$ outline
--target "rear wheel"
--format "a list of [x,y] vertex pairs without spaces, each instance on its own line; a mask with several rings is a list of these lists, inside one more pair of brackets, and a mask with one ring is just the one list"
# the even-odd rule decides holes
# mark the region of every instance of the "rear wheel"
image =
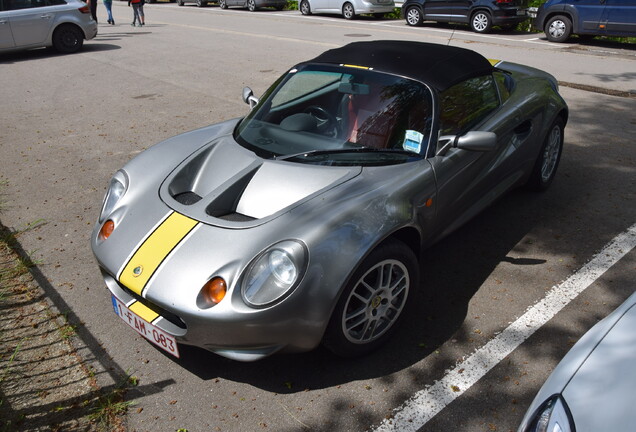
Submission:
[[544,31],[549,41],[556,42],[564,42],[570,37],[572,30],[572,23],[570,19],[565,16],[558,15],[551,18],[547,21],[545,26]]
[[422,24],[423,20],[422,14],[418,7],[410,7],[406,12],[406,21],[408,25],[413,26],[419,26]]
[[67,24],[59,27],[53,32],[52,41],[53,45],[56,50],[61,53],[74,53],[80,50],[83,45],[84,36],[82,31],[74,25]]
[[228,7],[226,1],[227,0],[219,0],[219,5],[220,9],[227,9]]
[[487,12],[481,11],[477,11],[472,17],[470,23],[472,30],[478,33],[487,33],[491,29],[492,25],[492,20],[490,16]]
[[414,253],[402,242],[395,240],[389,240],[374,250],[362,262],[345,288],[329,322],[323,343],[328,349],[338,355],[347,357],[365,354],[377,348],[388,340],[396,330],[399,323],[413,302],[418,282],[418,264]]
[[183,6],[184,4],[183,0],[177,0],[177,5],[179,6]]
[[311,9],[308,0],[302,0],[300,4],[300,11],[302,15],[311,15]]
[[355,11],[353,5],[348,2],[343,5],[342,11],[342,15],[343,15],[345,19],[350,20],[354,18],[355,16]]
[[554,179],[561,156],[564,138],[564,124],[562,118],[557,118],[553,123],[550,128],[542,146],[541,151],[536,161],[529,179],[527,185],[529,189],[537,191],[546,191]]
[[247,0],[247,8],[250,12],[254,12],[256,9],[256,7],[255,0]]

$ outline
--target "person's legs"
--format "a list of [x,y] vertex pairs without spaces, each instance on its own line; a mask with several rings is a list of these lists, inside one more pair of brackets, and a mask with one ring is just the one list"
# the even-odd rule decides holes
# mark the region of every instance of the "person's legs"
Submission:
[[113,25],[115,24],[112,14],[112,1],[108,1],[104,0],[104,5],[107,11],[108,16],[108,20],[107,22]]
[[141,25],[145,25],[145,15],[143,9],[143,5],[141,2],[139,5],[138,11]]
[[97,1],[99,0],[89,0],[89,6],[91,13],[92,16],[95,22],[98,22],[97,15]]
[[137,22],[141,25],[141,22],[139,16],[139,4],[132,4],[133,12],[133,21],[132,25],[135,26]]

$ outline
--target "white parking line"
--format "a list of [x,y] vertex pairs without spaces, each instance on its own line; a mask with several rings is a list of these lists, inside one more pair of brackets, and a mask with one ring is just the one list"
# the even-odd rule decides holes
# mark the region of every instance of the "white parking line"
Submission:
[[400,407],[395,410],[393,418],[384,421],[375,431],[379,432],[398,431],[402,432],[417,431],[445,407],[465,392],[488,372],[519,346],[537,330],[546,323],[603,274],[636,246],[636,223],[625,232],[618,236],[598,253],[588,263],[562,283],[548,291],[545,297],[527,310],[527,312],[484,346],[475,351],[470,357],[458,363],[446,373],[444,377],[429,387],[417,393]]

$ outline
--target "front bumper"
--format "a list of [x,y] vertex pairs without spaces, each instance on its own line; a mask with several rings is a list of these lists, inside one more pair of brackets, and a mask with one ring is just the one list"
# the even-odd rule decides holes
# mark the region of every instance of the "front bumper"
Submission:
[[[245,361],[256,361],[280,351],[289,352],[299,352],[313,350],[321,341],[325,324],[320,320],[312,319],[311,314],[303,313],[306,309],[300,296],[295,300],[291,297],[272,307],[265,309],[254,309],[244,305],[238,293],[229,293],[222,303],[209,309],[199,309],[181,310],[171,305],[163,304],[140,297],[122,285],[103,269],[101,269],[104,281],[111,294],[127,306],[139,302],[159,315],[148,322],[171,335],[181,344],[196,346],[234,360]],[[299,286],[295,292],[302,291],[303,286]]]

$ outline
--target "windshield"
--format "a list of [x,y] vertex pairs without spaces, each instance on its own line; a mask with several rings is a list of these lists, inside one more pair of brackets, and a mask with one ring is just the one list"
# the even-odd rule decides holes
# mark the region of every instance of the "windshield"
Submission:
[[401,77],[356,67],[317,65],[308,64],[291,70],[268,90],[253,111],[240,123],[235,132],[235,138],[238,143],[263,157],[284,159],[296,162],[335,165],[383,165],[401,163],[419,159],[425,154],[431,133],[432,99],[430,90],[421,83]]

